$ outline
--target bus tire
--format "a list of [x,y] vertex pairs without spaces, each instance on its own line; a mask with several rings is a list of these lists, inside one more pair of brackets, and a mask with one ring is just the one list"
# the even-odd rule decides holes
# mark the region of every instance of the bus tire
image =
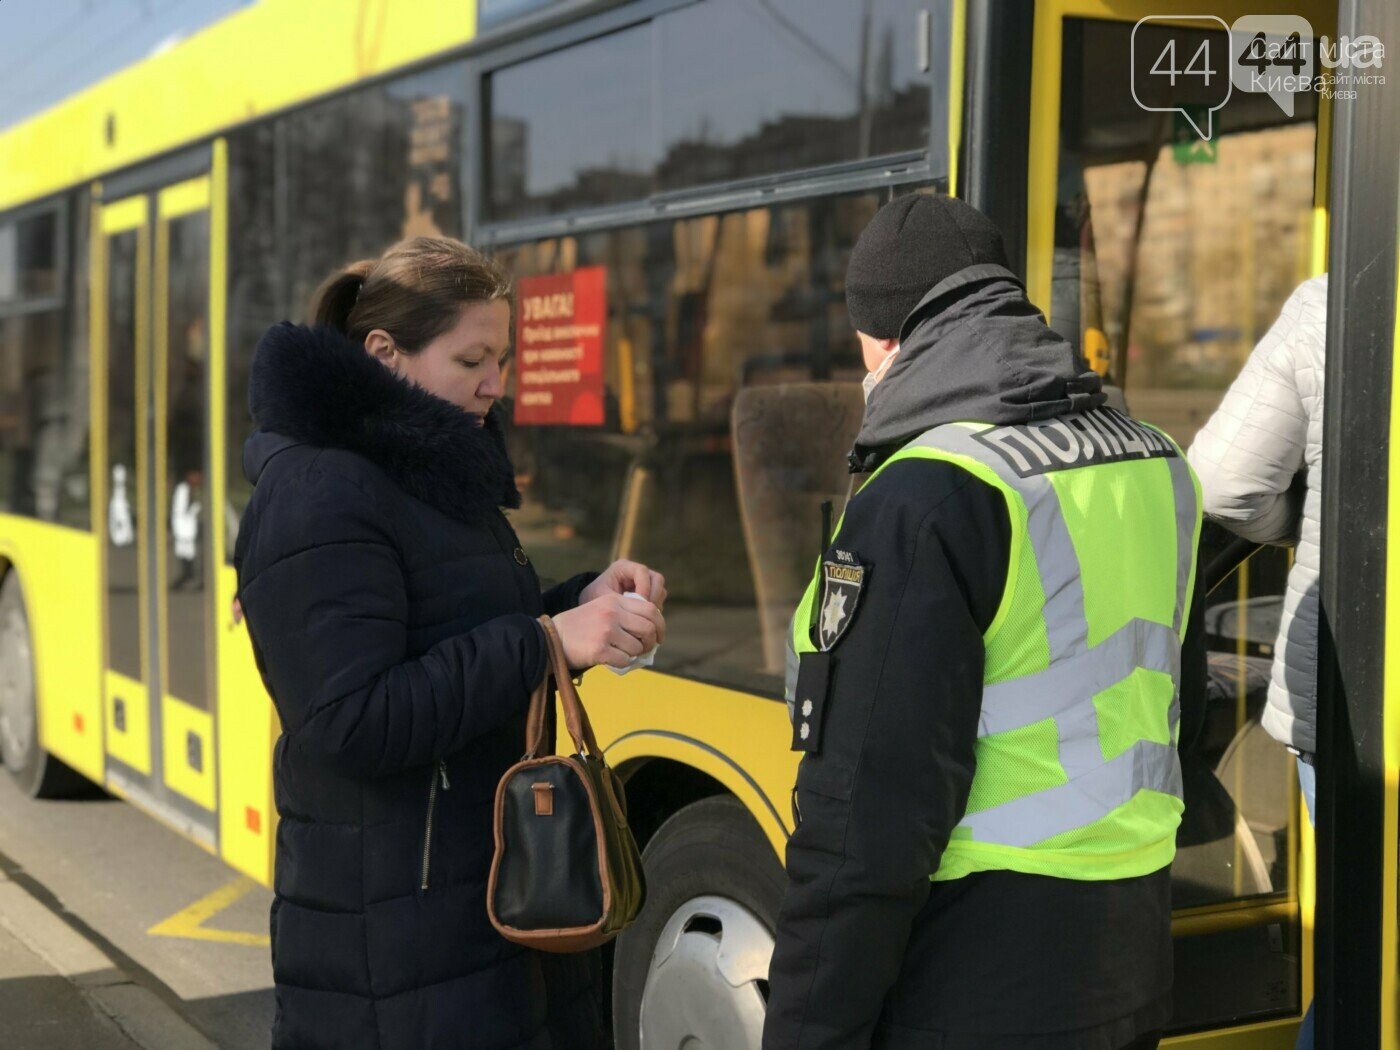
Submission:
[[26,608],[18,573],[11,570],[0,584],[0,760],[20,788],[30,797],[43,799],[68,797],[89,790],[91,786],[87,780],[43,749],[39,741],[37,700],[33,667],[32,647]]
[[660,827],[643,853],[647,882],[647,903],[636,921],[617,941],[613,977],[616,1050],[681,1050],[695,1045],[736,1050],[759,1050],[768,989],[767,974],[778,910],[785,887],[785,873],[764,833],[736,798],[720,794],[683,807]]

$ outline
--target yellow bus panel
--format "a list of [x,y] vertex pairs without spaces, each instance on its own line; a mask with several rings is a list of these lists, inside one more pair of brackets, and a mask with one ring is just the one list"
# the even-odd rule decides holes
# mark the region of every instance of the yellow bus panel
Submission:
[[169,50],[119,72],[0,136],[0,211],[208,137],[214,133],[469,42],[475,34],[476,4],[473,0],[261,0],[198,32]]
[[157,211],[161,219],[172,219],[208,208],[210,203],[210,181],[208,176],[202,176],[168,187],[159,193]]
[[[1400,413],[1394,406],[1400,405],[1400,320],[1400,280],[1396,290],[1396,325],[1393,337],[1393,357],[1390,424],[1387,553],[1385,574],[1386,616],[1386,654],[1400,653],[1400,533],[1395,524],[1400,521]],[[1400,823],[1400,660],[1387,658],[1384,665],[1383,692],[1384,818],[1386,828],[1395,829]],[[1384,896],[1382,932],[1383,939],[1381,988],[1395,990],[1400,979],[1400,894],[1400,843],[1394,833],[1386,835],[1383,857],[1383,884],[1390,889]],[[1400,1045],[1400,1004],[1393,993],[1382,998],[1382,1033],[1386,1049]]]
[[[233,605],[238,580],[232,567],[222,562],[227,546],[227,518],[221,514],[210,514],[211,545],[219,563],[213,574],[215,609],[213,623],[216,670],[216,728],[219,842],[221,856],[230,866],[265,884],[271,885],[276,816],[272,793],[272,749],[279,731],[277,718],[253,659],[246,624],[234,622]],[[226,142],[215,140],[209,186],[211,273],[209,367],[214,391],[210,401],[210,491],[222,499],[227,490],[226,349],[226,303],[228,239],[228,163]]]
[[210,714],[171,696],[164,696],[162,704],[162,747],[164,778],[167,787],[212,812],[216,806],[213,734],[213,719]]
[[1208,1048],[1212,1050],[1292,1050],[1295,1044],[1299,1023],[1296,1017],[1257,1023],[1234,1028],[1226,1031],[1210,1030],[1164,1039],[1160,1045],[1164,1048]]
[[146,224],[147,210],[147,199],[143,196],[135,196],[101,208],[101,228],[103,233],[111,235],[142,227]]
[[580,689],[596,734],[610,764],[619,769],[640,758],[669,758],[695,768],[719,781],[742,802],[761,827],[779,857],[784,856],[787,836],[792,831],[791,794],[800,754],[785,747],[792,735],[786,705],[710,684],[639,669],[620,677],[600,668],[590,672]]
[[223,565],[217,570],[216,649],[218,655],[217,724],[219,795],[219,837],[221,856],[234,868],[266,884],[271,884],[275,818],[272,791],[272,749],[279,731],[276,715],[254,662],[245,623],[233,624],[232,607],[237,584],[234,569]]
[[98,547],[91,533],[11,515],[0,515],[0,554],[19,575],[26,604],[33,656],[40,745],[85,776],[100,784],[104,771],[103,728],[99,663],[101,648],[99,606],[92,600],[98,589]]
[[150,755],[151,751],[149,705],[147,686],[108,669],[105,673],[106,723],[107,753],[145,776],[151,773]]

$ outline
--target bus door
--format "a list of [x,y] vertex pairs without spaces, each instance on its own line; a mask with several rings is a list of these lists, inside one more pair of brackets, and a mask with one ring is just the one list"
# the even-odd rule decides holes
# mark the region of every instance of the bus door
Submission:
[[103,680],[107,783],[211,848],[216,843],[216,790],[214,733],[212,539],[210,535],[209,450],[211,295],[211,179],[207,172],[148,187],[101,205],[93,230],[93,399],[98,451],[94,456],[94,485],[103,552],[101,582],[105,652]]
[[[1162,427],[1187,448],[1295,286],[1325,268],[1327,108],[1315,93],[1299,93],[1289,113],[1268,95],[1235,91],[1216,108],[1145,109],[1132,88],[1135,62],[1178,75],[1194,61],[1199,82],[1211,53],[1216,71],[1238,59],[1226,28],[1255,5],[1224,0],[1211,6],[1212,19],[1138,21],[1159,12],[1162,5],[1134,0],[1051,0],[1035,4],[1026,221],[1027,289],[1057,330],[1075,343],[1134,415]],[[1205,608],[1212,684],[1204,729],[1181,747],[1186,809],[1173,871],[1176,1015],[1168,1033],[1208,1044],[1290,1047],[1311,988],[1311,831],[1299,801],[1294,758],[1260,726],[1290,558],[1286,550],[1272,547],[1254,556],[1213,590]],[[1278,9],[1308,18],[1315,34],[1335,34],[1335,4],[1290,0]],[[1228,547],[1228,534],[1206,531],[1203,564]]]

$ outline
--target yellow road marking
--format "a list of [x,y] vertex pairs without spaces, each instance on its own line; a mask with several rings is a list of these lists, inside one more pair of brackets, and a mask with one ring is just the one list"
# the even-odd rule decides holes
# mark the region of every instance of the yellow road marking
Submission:
[[148,935],[203,940],[261,947],[270,946],[269,935],[248,932],[223,930],[207,927],[203,924],[242,898],[258,884],[250,878],[239,877],[153,926],[147,931]]

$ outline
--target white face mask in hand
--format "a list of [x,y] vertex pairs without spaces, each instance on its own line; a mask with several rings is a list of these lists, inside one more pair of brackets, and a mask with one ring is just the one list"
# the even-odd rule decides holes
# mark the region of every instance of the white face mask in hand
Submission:
[[[634,658],[626,665],[620,668],[608,665],[608,669],[619,675],[623,675],[639,667],[651,667],[654,661],[658,646]],[[645,601],[640,594],[630,591],[624,593],[624,597],[630,597]]]
[[897,344],[888,354],[875,371],[867,373],[862,382],[864,399],[867,403],[874,388],[882,379],[894,360],[900,349]]

